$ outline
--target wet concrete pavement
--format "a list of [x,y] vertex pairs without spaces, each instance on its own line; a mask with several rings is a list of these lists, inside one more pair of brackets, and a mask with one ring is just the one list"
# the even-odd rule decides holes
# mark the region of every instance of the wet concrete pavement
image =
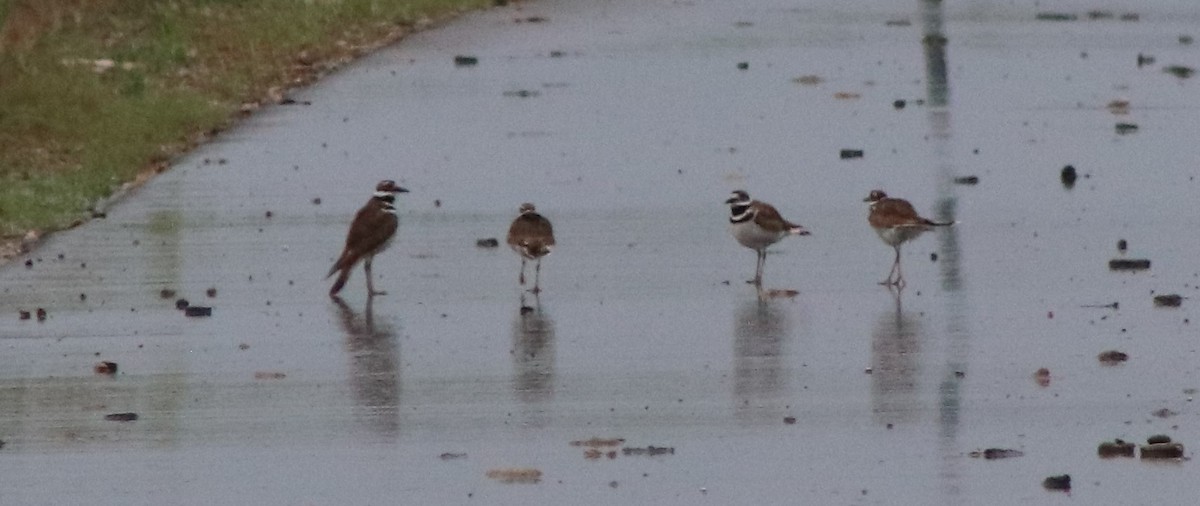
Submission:
[[[1055,9],[1080,15],[1072,22],[1036,21],[1034,3],[960,5],[755,2],[590,2],[569,0],[489,10],[409,39],[293,96],[305,105],[271,107],[192,155],[88,225],[53,237],[29,258],[0,270],[0,420],[0,471],[11,504],[632,504],[1057,504],[1190,504],[1199,492],[1192,464],[1097,458],[1099,442],[1164,433],[1192,448],[1200,444],[1195,394],[1200,382],[1192,299],[1177,308],[1153,308],[1153,293],[1194,294],[1200,281],[1194,213],[1185,212],[1197,189],[1196,83],[1161,72],[1164,65],[1200,65],[1200,52],[1177,39],[1196,30],[1200,10],[1185,2],[1136,3],[1137,21],[1088,20],[1089,3],[1064,2]],[[324,275],[340,249],[349,219],[381,178],[396,178],[413,193],[401,195],[399,237],[375,262],[376,284],[391,293],[368,302],[359,270],[339,303],[328,300]],[[741,187],[814,232],[771,248],[765,284],[800,294],[760,303],[749,284],[755,255],[729,237],[722,200]],[[911,200],[923,214],[961,223],[906,246],[903,297],[874,284],[886,274],[892,253],[867,226],[862,198],[876,187]],[[543,263],[540,301],[516,287],[518,258],[505,248],[477,249],[475,239],[502,236],[522,201],[533,201],[555,224],[559,247]],[[1129,240],[1127,257],[1152,259],[1149,272],[1109,272],[1118,239]],[[538,484],[505,484],[486,475],[499,468],[537,468]],[[214,309],[210,318],[186,318],[173,306],[179,296]],[[624,438],[594,460],[572,440]],[[1043,477],[1067,473],[1074,479],[1071,495],[1043,490]],[[1018,449],[1024,456],[991,461],[968,456],[989,447]],[[1103,367],[1095,356],[1113,348],[1130,354],[1128,363]],[[1059,183],[1059,170],[1071,163],[1081,175],[1071,190]],[[101,359],[120,364],[115,378],[92,373]],[[652,445],[675,450],[656,457],[622,452]],[[18,310],[47,310],[46,322],[17,320]],[[1129,99],[1129,113],[1116,116],[1105,104]],[[478,66],[454,67],[455,55],[477,56]],[[1032,379],[1042,366],[1052,373],[1047,388]],[[840,160],[841,149],[862,149],[863,159]],[[104,420],[123,411],[140,415],[134,422]],[[1137,53],[1155,55],[1158,63],[1138,68]],[[1117,134],[1115,123],[1137,123],[1136,133]],[[953,178],[973,175],[978,185],[956,185]]]

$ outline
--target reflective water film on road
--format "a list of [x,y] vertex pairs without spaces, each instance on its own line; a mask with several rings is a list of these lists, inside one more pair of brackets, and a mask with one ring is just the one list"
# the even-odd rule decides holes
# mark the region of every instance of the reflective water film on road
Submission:
[[[1193,504],[1200,493],[1193,453],[1200,445],[1200,322],[1191,323],[1200,277],[1195,199],[1200,156],[1197,80],[1186,71],[1200,65],[1200,7],[1192,2],[866,2],[546,0],[491,8],[408,38],[257,114],[121,200],[104,218],[58,234],[0,272],[0,464],[5,504],[906,504]],[[344,246],[350,222],[382,178],[400,183],[396,239],[372,261],[375,288],[389,293],[369,299],[361,266],[336,300],[325,275]],[[725,198],[742,189],[812,233],[785,237],[768,248],[762,290],[752,285],[756,252],[733,240]],[[908,201],[923,218],[956,224],[932,230],[901,246],[904,290],[880,286],[896,254],[868,224],[865,197],[876,188]],[[538,294],[518,286],[520,262],[504,236],[525,201],[553,223],[556,246],[542,259]]]

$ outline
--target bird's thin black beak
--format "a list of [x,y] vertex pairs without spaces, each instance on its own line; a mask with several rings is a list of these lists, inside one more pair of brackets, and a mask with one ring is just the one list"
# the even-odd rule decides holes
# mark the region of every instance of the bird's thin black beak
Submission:
[[407,193],[410,191],[402,187],[395,187],[392,191],[395,193]]
[[731,204],[738,201],[739,200],[735,197],[731,197],[724,202],[727,204]]
[[863,202],[871,202],[872,200],[870,196],[869,196],[865,198],[864,197]]

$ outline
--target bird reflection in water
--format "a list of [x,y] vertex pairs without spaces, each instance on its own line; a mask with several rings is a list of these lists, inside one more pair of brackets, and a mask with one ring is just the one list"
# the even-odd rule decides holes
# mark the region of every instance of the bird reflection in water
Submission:
[[514,362],[514,376],[513,387],[517,397],[522,403],[536,403],[546,401],[552,398],[554,390],[555,342],[555,325],[553,319],[541,308],[539,299],[534,295],[533,306],[527,306],[525,298],[522,294],[520,308],[512,324],[512,355]]
[[745,301],[735,315],[734,344],[734,376],[733,391],[737,417],[745,421],[760,420],[775,424],[783,416],[786,407],[779,404],[779,399],[786,398],[784,390],[787,384],[786,370],[783,364],[786,342],[790,335],[788,316],[784,309],[763,299]]
[[368,298],[362,315],[357,314],[339,297],[332,297],[337,307],[340,325],[344,333],[345,348],[350,359],[350,382],[354,398],[353,417],[374,434],[394,438],[399,433],[399,403],[402,389],[395,332],[389,323],[375,323],[372,306],[373,298]]
[[891,293],[894,298],[894,310],[889,309],[880,316],[873,330],[871,342],[871,365],[872,373],[871,398],[874,422],[883,425],[916,421],[921,409],[917,388],[920,349],[922,334],[921,322],[913,314],[904,312],[902,308],[902,294],[900,290],[892,289]]

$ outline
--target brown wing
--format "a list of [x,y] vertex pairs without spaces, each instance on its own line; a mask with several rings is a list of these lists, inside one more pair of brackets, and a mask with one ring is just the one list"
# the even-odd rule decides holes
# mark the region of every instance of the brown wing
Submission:
[[754,219],[755,223],[765,230],[771,232],[787,232],[799,228],[803,228],[800,225],[792,223],[783,218],[777,210],[769,204],[755,200],[752,204],[756,211]]
[[547,219],[536,213],[526,213],[517,217],[510,227],[507,237],[507,242],[510,246],[520,248],[527,252],[531,256],[542,256],[549,253],[549,247],[554,246],[555,242],[552,225]]
[[330,274],[351,265],[359,260],[362,256],[373,252],[386,243],[396,231],[398,226],[398,220],[395,214],[382,211],[375,202],[371,202],[358,211],[347,235],[345,248],[340,258],[331,269]]
[[347,237],[347,248],[363,253],[373,252],[385,243],[396,231],[398,227],[398,218],[394,213],[386,212],[380,212],[380,209],[372,209],[375,205],[373,203],[360,210],[357,214]]
[[878,201],[874,204],[868,218],[870,225],[877,228],[887,228],[907,226],[923,226],[932,224],[926,219],[921,217],[910,203],[904,199],[886,198]]

